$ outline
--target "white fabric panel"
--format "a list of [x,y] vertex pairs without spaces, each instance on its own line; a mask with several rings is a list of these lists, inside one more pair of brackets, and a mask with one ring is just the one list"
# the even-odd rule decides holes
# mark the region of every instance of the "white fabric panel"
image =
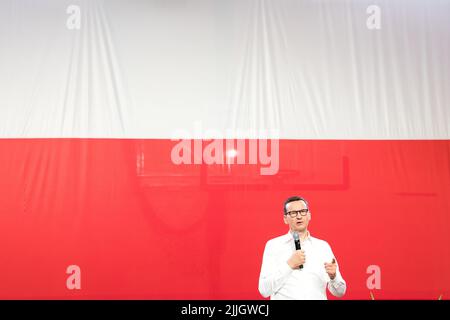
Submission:
[[[401,0],[377,1],[225,0],[52,0],[0,0],[0,138],[23,137],[171,138],[176,132],[185,136],[204,135],[230,136],[255,132],[259,135],[295,139],[448,139],[450,135],[450,1]],[[381,8],[381,30],[369,30],[365,24],[369,16],[365,9],[374,3]],[[80,30],[69,30],[65,24],[70,16],[66,11],[70,5],[78,5],[81,11]]]

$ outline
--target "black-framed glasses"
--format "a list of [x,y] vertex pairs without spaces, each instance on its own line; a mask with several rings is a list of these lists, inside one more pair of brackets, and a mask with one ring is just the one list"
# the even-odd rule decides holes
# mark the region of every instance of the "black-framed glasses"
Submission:
[[300,213],[300,216],[306,216],[309,211],[308,209],[302,209],[300,210],[290,211],[286,213],[292,218],[293,218],[297,217]]

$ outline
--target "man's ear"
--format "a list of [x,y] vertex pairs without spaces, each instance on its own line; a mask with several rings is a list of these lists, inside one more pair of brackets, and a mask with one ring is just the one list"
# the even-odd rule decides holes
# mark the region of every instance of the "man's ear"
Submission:
[[283,219],[285,224],[288,224],[288,222],[285,214],[283,217]]

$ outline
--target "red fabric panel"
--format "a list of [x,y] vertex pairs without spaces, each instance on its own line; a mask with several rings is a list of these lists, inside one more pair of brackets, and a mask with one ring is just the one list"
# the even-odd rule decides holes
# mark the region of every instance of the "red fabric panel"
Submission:
[[[280,168],[277,175],[260,176],[259,165],[174,165],[169,157],[176,142],[166,140],[50,139],[1,139],[0,147],[0,298],[56,298],[259,299],[258,280],[263,250],[266,240],[288,232],[282,220],[282,202],[290,195],[301,195],[309,200],[312,213],[311,235],[327,240],[332,247],[348,285],[346,299],[369,299],[366,269],[369,265],[380,265],[382,289],[373,291],[376,298],[416,298],[435,299],[441,294],[450,297],[450,235],[450,141],[280,141]],[[66,267],[73,264],[81,267],[82,290],[66,289]]]

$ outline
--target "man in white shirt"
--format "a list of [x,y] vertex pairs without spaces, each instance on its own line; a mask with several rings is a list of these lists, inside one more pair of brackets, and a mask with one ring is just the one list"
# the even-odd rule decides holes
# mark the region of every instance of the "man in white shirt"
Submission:
[[[346,290],[346,283],[340,274],[338,264],[329,244],[325,241],[312,237],[308,230],[308,225],[311,219],[311,214],[306,200],[300,197],[295,196],[287,199],[284,204],[284,223],[288,225],[290,229],[288,233],[268,241],[265,247],[259,281],[259,290],[262,296],[269,297],[274,300],[299,299],[316,300],[327,300],[326,287],[335,297],[342,297]],[[293,236],[296,232],[300,237],[301,250],[296,250]]]

